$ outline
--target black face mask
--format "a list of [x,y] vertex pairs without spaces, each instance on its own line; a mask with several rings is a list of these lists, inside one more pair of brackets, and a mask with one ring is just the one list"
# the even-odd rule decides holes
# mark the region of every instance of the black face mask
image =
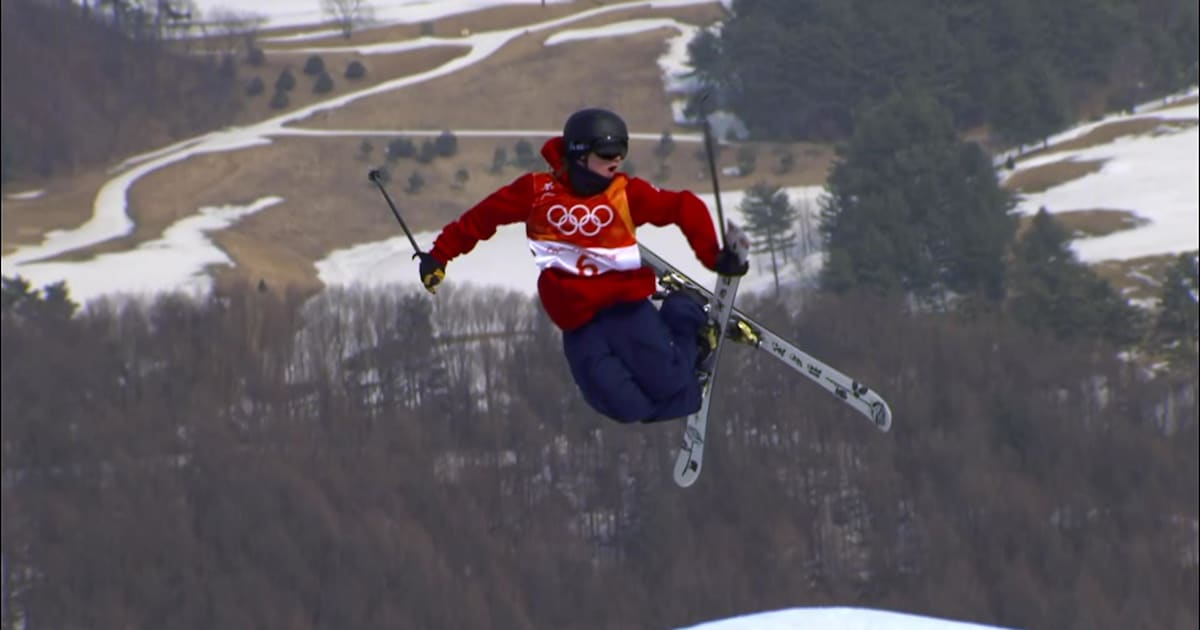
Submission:
[[582,197],[589,197],[597,194],[606,189],[611,182],[613,178],[596,173],[577,160],[573,159],[568,162],[568,175],[570,186],[575,193]]

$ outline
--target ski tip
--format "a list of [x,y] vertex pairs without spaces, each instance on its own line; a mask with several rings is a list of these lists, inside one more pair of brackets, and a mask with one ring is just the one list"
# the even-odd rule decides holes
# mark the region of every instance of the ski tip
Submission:
[[676,484],[682,488],[687,488],[694,484],[699,477],[701,468],[701,460],[694,458],[689,451],[685,450],[680,452],[675,465],[673,478]]
[[889,432],[892,424],[892,412],[886,402],[879,400],[871,403],[871,418],[876,427],[883,432]]
[[682,488],[686,488],[692,486],[699,477],[699,472],[697,469],[695,472],[687,471],[681,473],[677,470],[674,476],[674,480],[677,485]]

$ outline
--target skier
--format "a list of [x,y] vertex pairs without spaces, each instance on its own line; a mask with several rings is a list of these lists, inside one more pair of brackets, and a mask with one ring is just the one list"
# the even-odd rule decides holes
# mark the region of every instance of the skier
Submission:
[[617,113],[590,107],[568,117],[561,136],[548,140],[540,150],[552,170],[525,174],[493,193],[443,228],[429,253],[418,253],[420,281],[432,293],[443,279],[447,263],[493,235],[499,225],[524,222],[530,249],[539,268],[538,294],[549,317],[562,331],[564,351],[573,377],[585,400],[597,411],[619,422],[650,422],[687,416],[700,408],[702,391],[694,368],[716,344],[717,333],[698,297],[680,291],[669,294],[657,310],[649,299],[656,289],[656,273],[642,264],[634,229],[641,224],[678,225],[701,264],[722,275],[744,275],[749,267],[727,248],[720,250],[708,208],[693,192],[660,190],[644,180],[617,171],[628,154],[628,129]]

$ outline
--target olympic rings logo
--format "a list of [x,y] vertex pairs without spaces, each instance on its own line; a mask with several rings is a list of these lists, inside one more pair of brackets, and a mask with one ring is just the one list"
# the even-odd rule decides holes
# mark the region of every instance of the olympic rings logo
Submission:
[[595,236],[613,221],[615,214],[612,208],[604,204],[593,207],[581,204],[572,205],[569,209],[561,204],[555,204],[548,209],[547,220],[557,231],[565,236],[570,236],[578,233],[588,237]]

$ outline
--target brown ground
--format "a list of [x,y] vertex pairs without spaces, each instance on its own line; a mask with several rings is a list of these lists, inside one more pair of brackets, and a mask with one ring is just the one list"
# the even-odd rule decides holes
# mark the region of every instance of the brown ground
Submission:
[[[393,236],[399,231],[378,191],[366,180],[367,171],[381,165],[388,137],[338,137],[277,137],[272,144],[230,152],[200,155],[144,175],[130,190],[130,213],[137,227],[130,235],[62,256],[68,260],[83,260],[99,254],[124,250],[161,235],[166,228],[204,206],[249,202],[272,194],[284,200],[214,235],[214,240],[237,264],[233,271],[216,270],[222,281],[266,281],[270,287],[316,288],[314,262],[336,249]],[[488,60],[457,73],[402,90],[368,98],[304,119],[299,126],[311,129],[557,129],[566,113],[586,105],[604,105],[622,112],[634,131],[695,133],[674,125],[656,61],[675,30],[662,29],[618,38],[575,42],[547,48],[542,44],[552,31],[522,35]],[[308,47],[341,45],[340,38],[279,44],[265,39],[281,33],[263,34],[267,60],[261,67],[240,66],[239,75],[245,83],[257,75],[267,84],[266,92],[249,101],[239,122],[245,125],[396,78],[435,68],[468,51],[465,47],[449,46],[387,55],[321,54],[336,86],[330,95],[314,95],[311,78],[301,71],[309,53],[287,52]],[[387,186],[413,230],[434,230],[521,173],[515,166],[489,173],[495,148],[504,147],[512,159],[517,138],[460,138],[458,154],[423,165],[410,158],[385,164],[393,179]],[[6,251],[40,241],[48,230],[76,227],[90,217],[95,193],[107,177],[100,171],[54,182],[38,200],[4,201],[3,245]],[[448,18],[430,24],[371,29],[355,35],[353,45],[420,37],[423,32],[451,38],[463,33],[516,27],[596,7],[595,2],[566,5],[506,7]],[[730,186],[765,181],[781,185],[811,185],[823,182],[833,154],[828,147],[800,144],[762,145],[757,175],[725,183]],[[697,156],[698,144],[679,141],[664,174],[652,152],[656,142],[633,142],[630,159],[639,174],[669,188],[710,189],[705,164]],[[716,4],[667,10],[628,9],[572,24],[566,28],[582,28],[636,18],[671,17],[703,26],[721,18],[724,12]],[[266,106],[276,78],[287,67],[298,78],[287,108],[277,111]],[[347,64],[356,58],[367,67],[367,77],[352,83],[341,77]],[[791,151],[797,160],[789,173],[775,173],[781,151]],[[427,181],[421,191],[407,192],[407,180],[415,170]],[[454,174],[464,168],[470,176],[465,185],[456,184]],[[721,165],[733,165],[734,151],[725,151]],[[364,139],[373,147],[367,159],[360,154]],[[529,137],[536,150],[545,137]],[[28,189],[16,183],[5,192]],[[603,75],[591,69],[603,64]]]
[[1027,194],[1038,193],[1067,182],[1099,171],[1104,165],[1104,161],[1096,160],[1088,161],[1067,159],[1026,169],[1013,174],[1004,184],[1006,188],[1015,192]]
[[[1092,265],[1092,269],[1116,288],[1127,298],[1151,301],[1157,300],[1161,292],[1161,279],[1165,277],[1167,271],[1176,261],[1179,254],[1163,254],[1127,260],[1115,261],[1103,261]],[[1192,251],[1193,256],[1197,253]]]
[[[1099,237],[1146,224],[1147,220],[1128,210],[1106,209],[1087,209],[1057,212],[1053,214],[1054,219],[1063,225],[1074,238],[1084,238]],[[1023,234],[1032,222],[1033,215],[1020,216],[1018,235]]]

